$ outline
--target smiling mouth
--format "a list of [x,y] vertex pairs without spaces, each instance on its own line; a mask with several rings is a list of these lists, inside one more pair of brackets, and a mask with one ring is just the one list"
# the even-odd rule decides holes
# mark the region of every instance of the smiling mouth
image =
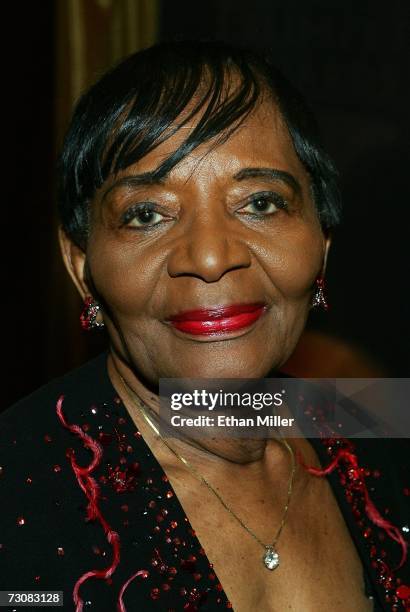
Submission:
[[202,336],[214,336],[247,328],[259,319],[267,309],[266,303],[255,303],[253,304],[241,304],[204,309],[186,311],[170,317],[167,321],[170,325],[180,331],[191,335]]

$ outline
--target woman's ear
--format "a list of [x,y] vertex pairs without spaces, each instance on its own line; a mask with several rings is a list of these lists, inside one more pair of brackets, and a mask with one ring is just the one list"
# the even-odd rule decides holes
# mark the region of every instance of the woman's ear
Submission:
[[322,274],[323,278],[325,275],[327,264],[328,255],[332,240],[332,236],[330,231],[328,229],[325,234],[324,251]]
[[58,234],[61,251],[65,266],[68,272],[83,300],[91,294],[85,278],[85,269],[86,253],[70,239],[61,227],[59,227]]

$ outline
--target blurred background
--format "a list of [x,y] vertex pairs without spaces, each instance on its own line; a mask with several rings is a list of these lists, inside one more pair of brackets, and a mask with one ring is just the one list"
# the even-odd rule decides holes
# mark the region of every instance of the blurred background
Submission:
[[345,0],[255,0],[251,3],[238,0],[196,2],[181,0],[45,0],[35,3],[2,3],[3,78],[2,96],[5,106],[1,133],[5,135],[3,184],[3,258],[6,274],[3,290],[3,356],[7,361],[2,408],[104,349],[104,337],[81,332],[78,320],[81,304],[60,261],[56,240],[55,161],[74,101],[103,72],[127,54],[163,39],[220,39],[269,50],[277,64],[307,98],[321,125],[323,138],[340,171],[345,211],[343,223],[335,234],[327,272],[330,312],[312,313],[307,330],[285,370],[295,375],[326,377],[410,376],[409,271],[410,250],[409,125],[409,37],[410,11],[408,1],[392,0],[386,3]]

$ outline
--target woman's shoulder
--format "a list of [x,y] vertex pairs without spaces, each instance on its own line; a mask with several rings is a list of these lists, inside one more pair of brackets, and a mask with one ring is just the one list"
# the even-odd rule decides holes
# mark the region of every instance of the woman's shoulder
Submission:
[[0,427],[3,432],[9,427],[17,427],[19,431],[29,428],[30,430],[38,424],[43,427],[46,422],[55,423],[55,408],[58,400],[62,395],[71,403],[81,408],[81,404],[94,400],[99,402],[112,388],[108,376],[106,361],[108,353],[104,352],[91,360],[60,377],[54,379],[12,405],[0,413]]
[[[86,446],[78,442],[70,430],[63,425],[62,414],[68,423],[84,423],[86,413],[96,403],[101,404],[112,399],[115,393],[108,376],[106,362],[107,354],[104,353],[63,376],[50,382],[5,410],[0,416],[0,490],[3,496],[9,500],[9,508],[30,507],[30,514],[36,512],[40,515],[45,512],[46,504],[45,500],[56,497],[62,498],[69,494],[76,495],[78,485],[72,471],[67,453],[74,447],[77,460],[86,464],[91,458]],[[54,507],[49,509],[49,517],[53,514]]]
[[110,401],[115,393],[109,379],[106,364],[107,353],[102,353],[97,357],[62,376],[53,380],[6,409],[0,416],[0,464],[3,468],[2,486],[5,482],[5,471],[10,472],[9,477],[14,480],[18,471],[44,474],[44,465],[54,465],[64,461],[63,451],[72,445],[72,435],[63,425],[58,415],[58,406],[59,402],[69,422],[76,423],[82,420],[81,416],[94,404],[102,404],[106,401]]
[[3,589],[34,589],[39,588],[55,590],[65,589],[68,595],[88,557],[79,555],[77,551],[90,550],[99,537],[98,525],[82,529],[81,517],[85,511],[86,499],[70,463],[70,450],[74,453],[79,465],[89,465],[90,453],[61,422],[56,408],[63,397],[63,411],[69,423],[85,422],[80,417],[93,402],[105,398],[110,399],[110,385],[106,367],[106,353],[61,377],[52,381],[10,407],[0,417],[0,494],[4,504],[4,510],[0,515],[0,530],[2,534],[0,549],[0,562],[2,566],[0,585]]

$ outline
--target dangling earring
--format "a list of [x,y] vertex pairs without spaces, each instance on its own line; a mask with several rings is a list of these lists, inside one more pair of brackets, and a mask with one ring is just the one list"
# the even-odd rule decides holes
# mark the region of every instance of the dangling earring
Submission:
[[81,326],[83,330],[89,331],[93,329],[100,329],[105,327],[104,322],[98,322],[97,319],[98,312],[100,311],[100,304],[96,301],[90,296],[86,296],[84,303],[84,307],[82,311],[80,316],[80,320]]
[[321,306],[326,312],[329,308],[325,293],[325,280],[323,276],[316,279],[316,289],[312,301],[311,306],[312,308]]

